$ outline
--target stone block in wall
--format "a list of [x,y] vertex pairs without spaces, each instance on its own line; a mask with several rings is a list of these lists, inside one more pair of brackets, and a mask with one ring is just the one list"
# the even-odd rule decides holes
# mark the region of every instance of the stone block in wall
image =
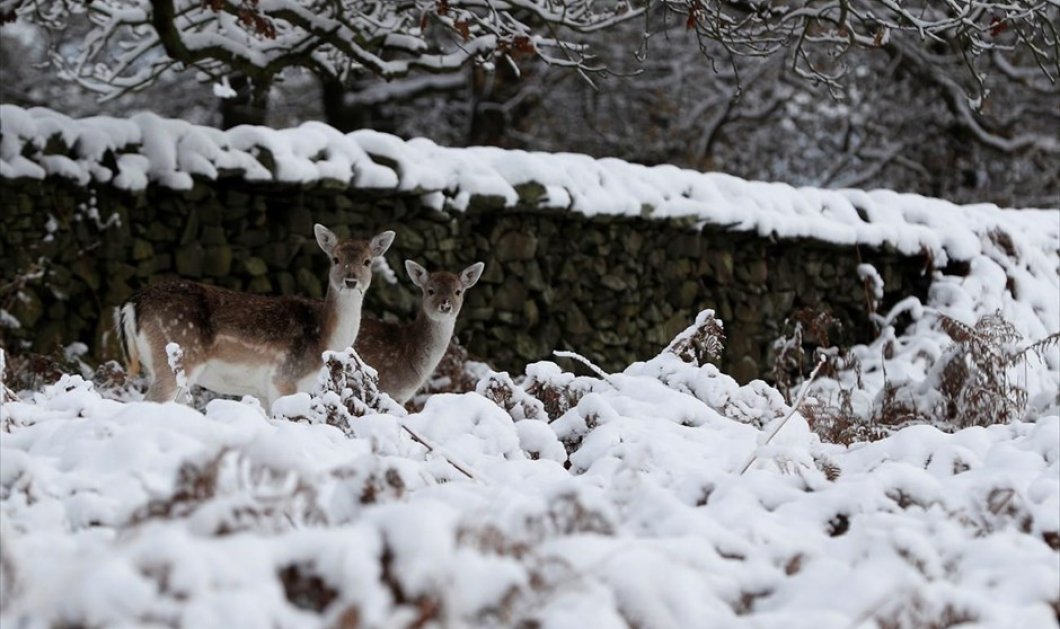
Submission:
[[757,285],[764,285],[768,279],[768,264],[764,258],[757,258],[749,261],[745,264],[736,269],[736,277],[742,281]]
[[593,330],[587,317],[577,305],[573,304],[569,304],[563,311],[565,323],[564,327],[564,331],[576,337],[581,337],[588,336]]
[[489,212],[502,210],[506,207],[507,201],[505,197],[497,195],[472,195],[468,202],[467,213]]
[[304,206],[298,206],[293,208],[289,208],[284,214],[289,233],[309,236],[313,234],[313,225],[319,221],[315,220],[310,209]]
[[500,237],[494,246],[496,259],[502,263],[517,260],[532,260],[537,253],[538,245],[538,240],[535,235],[516,231],[509,231]]
[[293,275],[288,272],[281,272],[276,275],[276,282],[280,295],[292,295],[296,293],[296,283]]
[[711,267],[713,271],[713,279],[720,284],[731,284],[734,278],[734,261],[732,252],[727,249],[718,248],[708,252],[707,256],[711,262]]
[[421,251],[425,248],[426,242],[425,238],[421,230],[407,225],[397,225],[393,228],[396,234],[395,239],[395,245],[404,251]]
[[600,279],[601,285],[613,291],[626,291],[629,287],[623,276],[617,273],[605,273]]
[[196,208],[192,208],[187,213],[180,241],[181,246],[186,245],[194,241],[199,240],[200,224],[199,212]]
[[249,283],[247,289],[250,292],[260,294],[272,294],[274,293],[271,281],[264,275],[260,275],[252,278]]
[[95,291],[100,288],[100,278],[95,268],[94,260],[82,256],[76,260],[70,265],[70,269],[75,276]]
[[160,243],[175,243],[177,236],[177,231],[159,222],[152,221],[147,224],[145,235],[148,240]]
[[700,248],[700,233],[683,233],[677,235],[670,241],[669,246],[670,252],[674,255],[682,257],[695,258],[699,258]]
[[44,315],[44,308],[43,303],[35,290],[30,287],[24,287],[20,290],[19,298],[12,301],[10,313],[20,322],[23,329],[33,329]]
[[187,278],[200,278],[203,276],[204,266],[205,250],[200,243],[196,242],[185,246],[180,247],[174,255],[177,274]]
[[306,268],[299,268],[295,273],[295,278],[298,290],[303,291],[304,294],[312,298],[322,299],[324,295],[323,285],[321,281],[313,272]]
[[205,247],[203,257],[203,272],[205,276],[214,278],[228,276],[231,272],[233,257],[232,249],[227,245],[209,246]]
[[[259,228],[245,230],[236,237],[236,242],[241,245],[253,248],[262,247],[271,241],[268,230]],[[340,237],[348,237],[348,235],[343,235]],[[339,233],[338,227],[335,233]]]
[[260,256],[268,265],[274,269],[284,269],[288,267],[294,252],[292,248],[285,242],[271,242],[262,247],[260,252]]
[[154,257],[154,249],[150,242],[141,238],[135,238],[133,242],[131,254],[134,261],[139,261],[148,259]]
[[494,290],[491,306],[499,310],[513,312],[521,312],[527,300],[528,294],[526,289],[521,280],[514,276],[510,276],[498,287]]
[[219,225],[203,225],[199,239],[204,246],[218,246],[227,244],[227,239],[223,227]]
[[[104,301],[108,304],[118,305],[124,302],[135,292],[123,278],[112,278],[108,281],[104,297]],[[103,313],[110,309],[104,308]]]
[[526,325],[530,327],[536,326],[540,321],[540,310],[535,302],[532,299],[525,302],[524,311],[524,320]]
[[644,243],[644,237],[638,228],[634,227],[626,236],[626,249],[629,254],[634,256],[639,255]]
[[249,275],[254,278],[265,276],[268,272],[268,266],[262,258],[254,256],[252,256],[241,259],[241,265],[244,271]]

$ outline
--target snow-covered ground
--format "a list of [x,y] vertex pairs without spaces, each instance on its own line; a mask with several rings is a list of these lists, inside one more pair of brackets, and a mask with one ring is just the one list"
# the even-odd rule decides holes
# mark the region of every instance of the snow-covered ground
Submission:
[[[962,621],[998,628],[1056,626],[1060,599],[1060,417],[945,433],[928,426],[908,427],[881,441],[847,447],[822,443],[796,412],[767,445],[764,437],[791,413],[779,393],[760,382],[741,387],[716,369],[667,352],[604,378],[573,377],[549,362],[532,365],[520,386],[503,374],[487,374],[476,393],[431,396],[421,413],[399,411],[351,416],[334,390],[281,398],[269,414],[254,401],[213,400],[204,408],[107,400],[79,377],[69,377],[33,395],[4,405],[0,444],[1,624],[14,627],[95,626],[277,627],[539,626],[544,627],[947,627]],[[402,425],[433,446],[429,452]]]

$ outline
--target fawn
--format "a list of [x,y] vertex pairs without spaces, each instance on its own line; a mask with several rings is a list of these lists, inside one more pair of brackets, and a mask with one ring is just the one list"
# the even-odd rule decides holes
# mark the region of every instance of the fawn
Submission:
[[378,372],[380,389],[402,404],[409,400],[435,370],[451,341],[457,316],[462,306],[466,290],[474,286],[482,275],[485,263],[477,262],[457,274],[442,272],[431,273],[415,262],[407,259],[405,266],[411,280],[422,292],[422,306],[416,319],[410,324],[402,325],[366,319],[362,323],[361,333],[357,339],[355,348],[362,358]]
[[116,310],[116,326],[133,375],[138,373],[141,360],[152,378],[145,399],[158,402],[175,400],[179,392],[177,377],[170,365],[167,344],[177,343],[183,351],[182,364],[189,388],[194,383],[221,394],[255,396],[271,404],[277,397],[311,389],[323,364],[322,353],[327,350],[339,351],[352,346],[360,330],[363,298],[372,281],[372,261],[386,252],[394,240],[394,231],[382,231],[370,240],[340,240],[332,231],[317,223],[314,228],[317,243],[332,262],[324,301],[292,296],[266,296],[250,294],[187,281],[173,281],[146,287]]

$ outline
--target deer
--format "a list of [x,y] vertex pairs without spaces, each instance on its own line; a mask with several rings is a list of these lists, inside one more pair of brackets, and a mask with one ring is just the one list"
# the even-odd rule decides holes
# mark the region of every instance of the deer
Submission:
[[404,325],[365,318],[354,348],[364,361],[378,372],[379,388],[400,404],[404,404],[419,390],[434,371],[448,348],[454,332],[455,323],[467,291],[479,281],[485,266],[483,262],[477,262],[456,274],[448,272],[430,272],[412,260],[405,260],[405,268],[413,284],[422,291],[421,307],[414,321]]
[[[387,252],[396,234],[385,230],[368,240],[342,239],[321,224],[314,225],[315,240],[331,262],[325,299],[321,300],[295,296],[271,296],[251,294],[184,280],[173,280],[145,287],[116,309],[115,318],[118,335],[127,358],[130,375],[138,375],[141,361],[151,378],[144,400],[156,402],[175,401],[182,389],[196,384],[223,395],[253,395],[270,405],[281,396],[311,390],[323,365],[323,351],[340,351],[353,346],[361,328],[363,299],[372,281],[373,261]],[[177,343],[182,353],[183,381],[178,382],[168,346]]]

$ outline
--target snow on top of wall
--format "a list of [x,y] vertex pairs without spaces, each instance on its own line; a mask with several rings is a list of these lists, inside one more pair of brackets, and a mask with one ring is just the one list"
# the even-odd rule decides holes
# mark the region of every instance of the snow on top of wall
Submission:
[[[64,176],[83,184],[96,181],[135,191],[153,183],[178,190],[191,189],[195,177],[213,179],[228,173],[254,181],[305,183],[332,180],[359,189],[391,190],[420,195],[427,204],[438,209],[466,210],[474,197],[493,197],[509,208],[518,204],[596,214],[691,219],[779,237],[812,237],[840,244],[891,245],[910,256],[928,251],[939,265],[953,259],[968,260],[983,252],[982,235],[998,229],[1019,231],[1028,245],[1044,250],[1060,249],[1060,211],[1003,210],[992,204],[960,206],[940,200],[888,191],[827,190],[749,181],[718,173],[703,173],[665,165],[650,167],[612,159],[596,159],[585,155],[533,153],[488,147],[446,148],[422,138],[407,140],[368,130],[345,134],[315,121],[290,129],[244,126],[225,131],[142,113],[125,120],[106,117],[74,119],[46,108],[0,107],[0,177]],[[56,136],[64,147],[49,146]]]

